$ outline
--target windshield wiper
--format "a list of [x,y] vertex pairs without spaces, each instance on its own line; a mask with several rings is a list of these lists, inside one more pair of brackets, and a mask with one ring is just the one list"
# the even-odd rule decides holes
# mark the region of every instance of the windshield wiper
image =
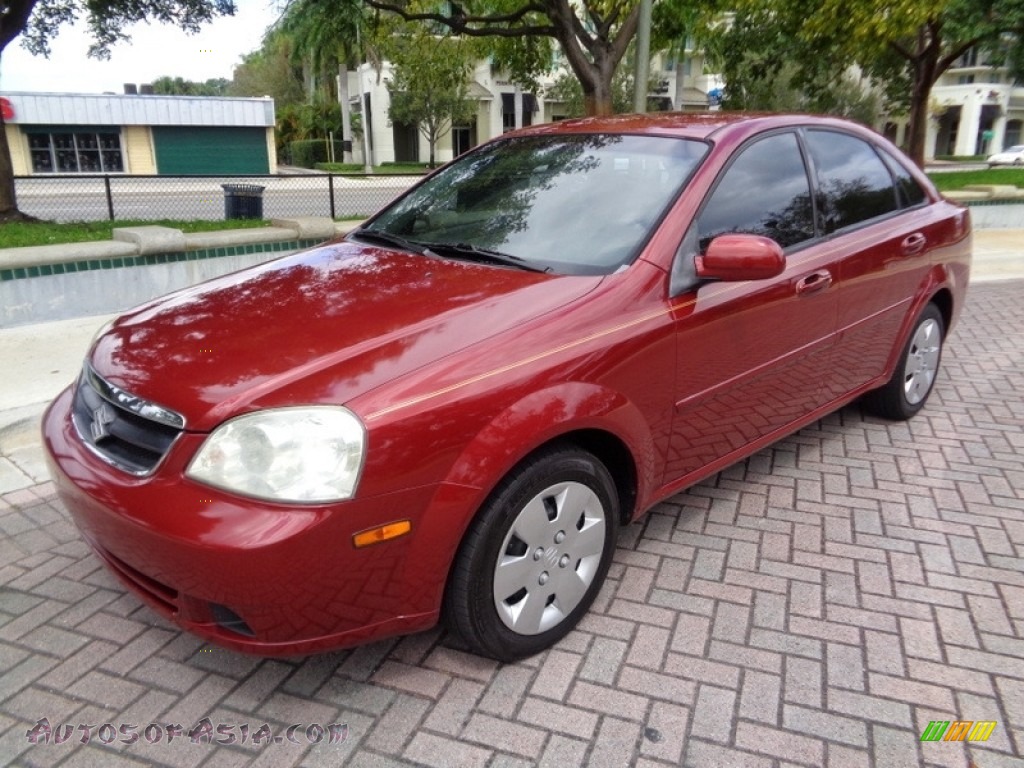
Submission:
[[384,231],[369,229],[360,229],[353,232],[352,236],[372,242],[395,246],[414,253],[422,255],[424,254],[431,255],[429,248],[425,245]]
[[468,260],[495,263],[525,270],[544,273],[550,272],[552,268],[532,263],[520,257],[513,255],[463,242],[450,243],[446,242],[430,242],[422,245],[434,253],[441,254],[448,253]]

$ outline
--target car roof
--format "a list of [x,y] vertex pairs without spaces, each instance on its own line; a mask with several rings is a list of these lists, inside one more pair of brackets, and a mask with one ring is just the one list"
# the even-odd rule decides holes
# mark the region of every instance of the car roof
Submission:
[[517,135],[557,134],[566,133],[630,133],[666,135],[688,138],[705,139],[720,131],[728,132],[729,127],[743,125],[743,133],[753,128],[763,130],[794,125],[817,125],[849,128],[853,124],[848,121],[812,115],[790,115],[763,113],[717,111],[713,112],[664,112],[569,119],[535,126],[518,131]]

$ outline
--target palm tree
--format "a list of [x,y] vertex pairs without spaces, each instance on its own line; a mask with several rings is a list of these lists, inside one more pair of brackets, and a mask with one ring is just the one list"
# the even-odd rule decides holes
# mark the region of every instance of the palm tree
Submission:
[[[332,72],[337,72],[337,97],[341,107],[343,138],[352,138],[348,83],[348,70],[359,65],[366,37],[366,21],[364,5],[358,0],[339,0],[330,3],[314,0],[290,0],[276,26],[278,31],[292,40],[294,55],[301,57],[309,101],[314,100],[317,90],[327,99],[335,93],[331,85],[334,78]],[[351,152],[345,152],[345,162],[351,162]]]

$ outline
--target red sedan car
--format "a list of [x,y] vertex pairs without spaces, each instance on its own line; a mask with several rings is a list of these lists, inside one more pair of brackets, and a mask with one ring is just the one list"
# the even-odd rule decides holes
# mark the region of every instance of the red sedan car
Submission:
[[938,370],[942,342],[962,308],[970,266],[970,224],[966,210],[941,198],[925,176],[882,137],[844,120],[804,117],[664,114],[562,122],[517,132],[479,147],[441,169],[341,241],[235,273],[151,302],[120,317],[93,343],[79,380],[56,399],[43,421],[46,445],[59,494],[99,558],[156,611],[217,644],[269,656],[338,648],[433,626],[443,616],[475,651],[506,661],[549,647],[578,623],[599,590],[612,558],[617,530],[660,501],[863,395],[872,409],[894,419],[908,419],[925,404]]

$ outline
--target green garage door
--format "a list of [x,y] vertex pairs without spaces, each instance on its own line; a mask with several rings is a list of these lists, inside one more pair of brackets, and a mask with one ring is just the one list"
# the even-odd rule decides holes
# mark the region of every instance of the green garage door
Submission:
[[248,174],[269,174],[269,168],[265,128],[254,127],[153,127],[152,129],[155,148],[157,172],[162,175],[208,174],[213,175]]

